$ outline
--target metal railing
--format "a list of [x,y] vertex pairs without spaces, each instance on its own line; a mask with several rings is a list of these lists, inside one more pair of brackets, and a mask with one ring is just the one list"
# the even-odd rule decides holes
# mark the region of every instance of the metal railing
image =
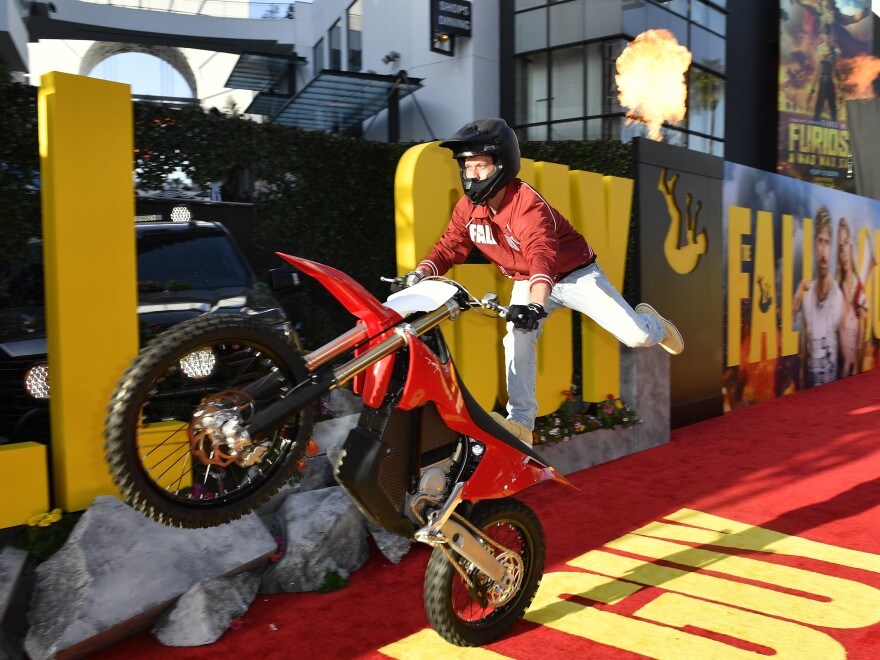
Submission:
[[294,2],[290,1],[268,2],[249,2],[245,0],[81,0],[79,1],[124,8],[226,18],[239,18],[272,20],[277,19],[294,19]]

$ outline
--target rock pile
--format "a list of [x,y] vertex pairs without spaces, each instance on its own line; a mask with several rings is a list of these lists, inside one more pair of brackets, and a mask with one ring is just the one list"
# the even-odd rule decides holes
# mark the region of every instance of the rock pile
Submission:
[[334,481],[330,461],[357,420],[357,403],[337,396],[334,412],[345,415],[317,424],[314,438],[321,452],[308,460],[300,481],[287,486],[262,509],[228,525],[195,530],[168,527],[147,518],[112,497],[98,497],[80,519],[64,547],[37,568],[24,651],[32,658],[82,657],[151,625],[157,639],[167,646],[193,646],[212,643],[247,610],[258,593],[317,591],[332,572],[344,579],[363,565],[369,555],[369,537],[392,563],[398,563],[410,548],[410,541],[388,533],[369,522]]

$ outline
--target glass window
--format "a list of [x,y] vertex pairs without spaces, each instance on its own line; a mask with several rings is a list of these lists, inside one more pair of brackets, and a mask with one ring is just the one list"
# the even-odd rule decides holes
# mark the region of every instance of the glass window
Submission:
[[516,83],[517,87],[516,122],[519,125],[548,121],[548,57],[546,53],[537,53],[527,56],[517,58],[517,68]]
[[517,11],[533,8],[538,6],[542,6],[547,4],[547,0],[515,0],[514,6],[514,10]]
[[584,40],[584,17],[585,13],[584,0],[575,0],[550,7],[550,46],[556,46]]
[[573,122],[555,123],[550,125],[550,140],[577,140],[579,141],[584,139],[584,123],[582,120]]
[[612,34],[619,34],[622,30],[622,15],[620,3],[607,1],[599,2],[591,1],[586,4],[586,13],[583,28],[584,39],[591,39],[604,38]]
[[316,76],[324,67],[324,43],[323,39],[320,39],[313,48],[313,76]]
[[547,132],[548,128],[546,124],[543,124],[538,126],[527,127],[520,130],[520,139],[524,141],[547,141]]
[[696,25],[692,25],[690,50],[691,48],[693,61],[720,73],[725,72],[725,40],[721,37],[715,35]]
[[629,142],[635,137],[641,135],[638,124],[629,121],[624,117],[613,117],[607,119],[605,125],[605,135],[607,139],[614,139],[625,143]]
[[705,153],[709,153],[711,150],[711,140],[695,135],[688,135],[688,148],[694,151]]
[[347,71],[359,72],[362,68],[362,23],[363,19],[362,8],[362,0],[356,0],[348,7],[348,46]]
[[212,289],[235,286],[244,287],[252,286],[252,279],[228,238],[223,235],[217,235],[217,230],[200,230],[183,234],[179,231],[153,231],[141,235],[137,243],[137,265],[139,286],[148,281],[154,289],[156,282],[161,287]]
[[668,128],[664,126],[661,130],[662,131],[663,141],[670,145],[686,147],[688,140],[688,135],[683,131],[678,129]]
[[628,38],[609,39],[608,35],[624,35],[631,38],[649,29],[665,29],[692,52],[693,65],[688,73],[688,115],[679,126],[662,129],[664,142],[724,156],[724,134],[726,49],[726,0],[677,0],[624,2],[620,0],[514,0],[514,51],[528,54],[517,58],[514,95],[516,124],[523,139],[535,140],[596,139],[615,139],[627,142],[636,136],[647,136],[647,129],[642,122],[628,122],[618,99],[616,60],[628,43]]
[[688,129],[716,137],[723,137],[724,119],[724,81],[711,73],[696,68],[692,68],[689,75],[688,104]]
[[515,52],[520,53],[545,48],[547,44],[547,9],[539,9],[515,15]]
[[622,111],[617,98],[618,93],[615,81],[616,69],[616,61],[626,43],[621,41],[592,43],[587,46],[586,97],[587,106],[586,115],[591,116]]
[[556,119],[564,119],[584,116],[585,112],[584,102],[585,90],[585,68],[584,49],[581,45],[573,48],[568,48],[552,51],[552,71],[551,118]]
[[687,20],[655,5],[638,3],[639,5],[633,4],[632,8],[627,7],[623,8],[623,31],[628,35],[636,36],[649,29],[667,29],[674,35],[679,44],[687,45],[688,41],[688,24]]
[[719,11],[711,8],[709,10],[709,18],[707,26],[709,29],[723,36],[726,36],[726,15]]
[[669,10],[685,17],[688,15],[688,0],[662,0],[662,5]]
[[721,12],[703,3],[698,0],[694,0],[691,17],[692,21],[697,24],[721,35],[726,35],[726,16]]
[[599,118],[597,119],[591,119],[586,121],[586,133],[585,140],[596,140],[605,139],[605,125],[608,120],[604,118]]
[[342,26],[341,19],[338,19],[329,32],[330,62],[330,69],[335,70],[341,70],[341,66],[342,62],[341,57],[341,38]]

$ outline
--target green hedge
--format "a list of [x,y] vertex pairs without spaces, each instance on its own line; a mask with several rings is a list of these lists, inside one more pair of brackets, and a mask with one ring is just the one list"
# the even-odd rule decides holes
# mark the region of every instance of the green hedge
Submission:
[[[216,111],[135,103],[135,166],[142,190],[157,190],[177,168],[201,188],[221,182],[224,201],[246,201],[255,203],[254,249],[283,250],[332,265],[352,275],[376,295],[387,294],[387,286],[378,281],[381,275],[393,275],[396,267],[393,186],[396,164],[409,144],[388,144],[321,134],[273,124],[262,124]],[[23,242],[40,232],[39,191],[35,181],[39,168],[37,138],[36,87],[11,83],[0,71],[0,101],[3,107],[0,149],[0,203],[5,210],[0,241],[0,273],[20,255]],[[522,143],[523,157],[566,164],[573,168],[632,177],[631,148],[615,141]],[[309,345],[315,347],[350,326],[350,317],[321,289],[308,281],[301,291],[290,295],[286,301],[292,314],[303,321]]]

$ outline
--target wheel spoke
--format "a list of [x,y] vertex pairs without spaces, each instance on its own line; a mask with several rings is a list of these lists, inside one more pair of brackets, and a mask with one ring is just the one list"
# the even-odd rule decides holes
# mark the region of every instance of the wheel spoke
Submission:
[[461,646],[482,646],[499,638],[521,619],[537,590],[544,563],[544,535],[536,516],[527,506],[511,497],[477,503],[468,519],[459,518],[459,522],[470,528],[505,569],[505,580],[497,584],[487,575],[445,546],[434,549],[425,580],[425,608],[431,625],[448,642]]

